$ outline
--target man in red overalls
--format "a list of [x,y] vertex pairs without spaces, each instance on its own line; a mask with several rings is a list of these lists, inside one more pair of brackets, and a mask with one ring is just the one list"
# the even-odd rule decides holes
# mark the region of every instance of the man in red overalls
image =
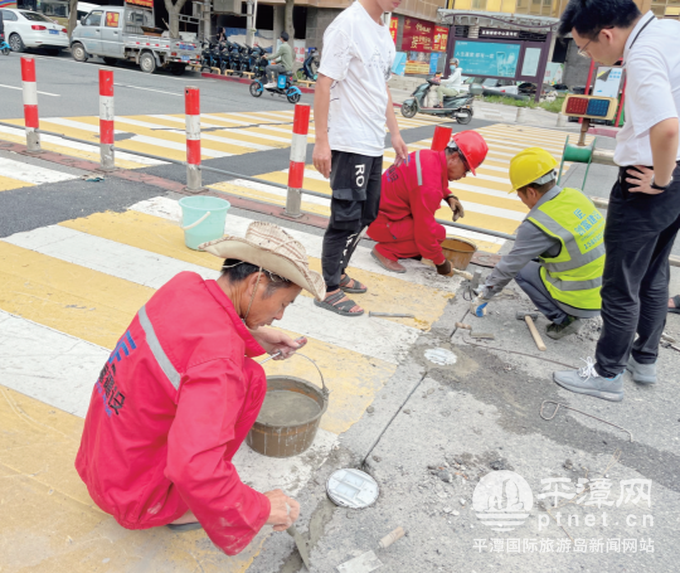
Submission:
[[392,166],[383,173],[381,197],[378,217],[368,228],[368,236],[378,242],[371,254],[383,268],[392,272],[403,273],[407,271],[397,260],[420,257],[432,260],[436,265],[438,273],[445,275],[451,273],[451,266],[444,256],[441,245],[446,237],[446,229],[435,220],[435,213],[440,208],[442,199],[446,201],[452,210],[454,222],[465,214],[459,199],[448,190],[448,182],[462,179],[469,172],[476,174],[476,169],[484,160],[488,151],[488,147],[482,136],[474,131],[464,131],[453,135],[445,151],[422,150],[409,154],[408,160],[397,167]]

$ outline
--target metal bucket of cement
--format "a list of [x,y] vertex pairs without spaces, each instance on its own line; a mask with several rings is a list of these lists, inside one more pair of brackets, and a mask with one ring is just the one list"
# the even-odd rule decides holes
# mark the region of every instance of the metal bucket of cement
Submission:
[[473,256],[477,250],[477,247],[475,243],[466,240],[453,238],[447,238],[442,243],[442,247],[444,256],[452,265],[456,269],[461,270],[465,270],[469,264]]
[[310,447],[315,437],[321,417],[327,409],[329,392],[327,388],[321,371],[313,360],[301,354],[295,354],[311,361],[319,373],[322,384],[321,389],[305,380],[291,376],[267,376],[267,393],[262,407],[255,423],[246,438],[246,443],[255,451],[269,457],[285,458],[300,454]]

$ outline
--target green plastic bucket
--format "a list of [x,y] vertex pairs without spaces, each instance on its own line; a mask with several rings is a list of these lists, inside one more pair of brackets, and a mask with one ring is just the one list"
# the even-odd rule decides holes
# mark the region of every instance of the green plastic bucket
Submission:
[[182,209],[182,227],[184,231],[185,243],[188,248],[198,251],[198,246],[205,242],[221,238],[224,234],[226,215],[231,205],[228,201],[213,196],[193,196],[180,199],[179,203]]

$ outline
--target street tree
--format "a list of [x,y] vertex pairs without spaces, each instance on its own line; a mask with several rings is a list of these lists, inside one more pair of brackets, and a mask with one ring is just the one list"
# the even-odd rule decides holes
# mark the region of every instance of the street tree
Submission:
[[77,8],[78,0],[69,0],[69,17],[67,25],[67,30],[69,38],[77,24]]
[[294,35],[293,16],[294,0],[285,0],[284,19],[284,30],[288,33],[290,40],[291,46],[294,47]]
[[179,38],[179,16],[182,9],[186,2],[186,0],[176,0],[174,3],[173,0],[164,0],[165,6],[168,12],[169,18],[169,33],[171,38]]

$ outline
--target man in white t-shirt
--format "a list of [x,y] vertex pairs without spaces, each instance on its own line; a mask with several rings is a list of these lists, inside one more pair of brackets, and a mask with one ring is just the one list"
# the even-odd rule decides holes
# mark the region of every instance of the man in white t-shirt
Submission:
[[316,139],[313,155],[314,166],[325,177],[329,177],[332,191],[330,220],[323,239],[322,268],[327,290],[326,299],[314,302],[319,306],[344,316],[360,316],[365,311],[343,293],[366,293],[367,287],[346,275],[346,269],[363,231],[377,216],[379,203],[385,133],[385,124],[389,129],[397,165],[408,156],[408,150],[400,134],[387,84],[395,54],[395,46],[387,27],[382,21],[382,14],[398,7],[401,0],[357,0],[337,17],[325,31],[322,54],[315,91],[314,115]]
[[621,169],[610,195],[604,237],[606,256],[601,293],[603,326],[597,346],[594,363],[589,357],[584,368],[553,373],[554,382],[572,391],[614,401],[623,400],[623,371],[630,370],[634,381],[641,384],[656,383],[656,364],[660,339],[665,323],[668,303],[669,257],[680,223],[680,169],[676,166],[680,155],[678,132],[678,111],[680,107],[680,23],[672,20],[657,20],[652,12],[642,15],[633,0],[571,0],[562,16],[559,30],[562,35],[571,32],[580,54],[606,65],[612,65],[623,57],[627,80],[625,104],[626,123],[618,135],[614,159]]

